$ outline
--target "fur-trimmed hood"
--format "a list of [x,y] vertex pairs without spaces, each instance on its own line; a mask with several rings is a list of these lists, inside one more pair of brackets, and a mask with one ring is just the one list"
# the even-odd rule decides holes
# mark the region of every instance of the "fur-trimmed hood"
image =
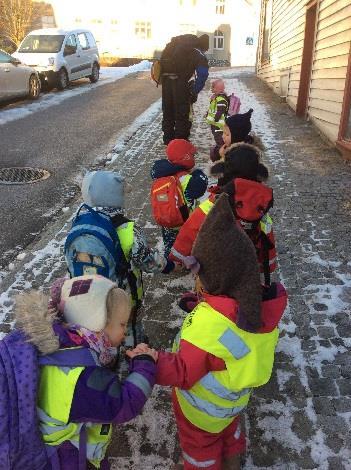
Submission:
[[53,328],[53,324],[56,318],[56,312],[48,309],[48,296],[41,292],[31,291],[20,295],[16,297],[15,313],[16,327],[25,333],[28,337],[29,342],[35,345],[42,354],[49,354],[54,352],[59,349],[60,345],[58,336],[56,336]]
[[249,134],[252,138],[252,142],[240,142],[231,144],[231,145],[226,148],[224,153],[225,155],[231,151],[233,149],[239,147],[245,147],[250,148],[257,152],[262,159],[265,148],[260,138],[254,134]]
[[257,147],[251,144],[240,142],[231,145],[226,151],[224,159],[212,166],[210,174],[219,176],[218,185],[223,186],[236,177],[262,182],[268,180],[269,174],[267,167],[261,162],[262,156],[261,150]]

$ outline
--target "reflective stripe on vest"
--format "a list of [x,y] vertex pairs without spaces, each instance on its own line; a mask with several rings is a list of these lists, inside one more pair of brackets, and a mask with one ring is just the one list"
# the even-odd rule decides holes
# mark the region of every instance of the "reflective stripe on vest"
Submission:
[[183,339],[205,351],[223,360],[226,365],[226,369],[222,371],[214,371],[207,374],[189,390],[183,390],[176,388],[176,393],[180,407],[186,418],[196,426],[210,433],[220,432],[232,422],[237,414],[245,408],[249,400],[251,388],[261,386],[269,380],[273,366],[274,352],[279,333],[276,327],[272,332],[263,334],[251,333],[239,329],[231,320],[214,310],[208,303],[202,302],[186,317],[179,336],[174,342],[173,351],[177,351],[179,347],[179,340]]
[[81,429],[85,425],[87,437],[87,459],[99,469],[100,463],[105,456],[106,450],[112,435],[112,428],[109,424],[108,430],[104,424],[82,423],[77,423],[69,422],[69,417],[76,385],[78,378],[85,367],[71,367],[43,366],[41,368],[38,395],[38,415],[40,423],[40,427],[45,444],[49,446],[57,446],[66,441],[70,441],[79,450],[79,441]]
[[184,199],[186,200],[189,210],[191,211],[193,210],[191,202],[186,198],[185,193],[186,190],[191,178],[191,174],[187,174],[180,177],[179,176],[179,181],[181,185],[183,193]]
[[182,453],[184,460],[191,464],[192,465],[199,468],[207,468],[215,464],[217,460],[213,460],[199,461],[193,458],[189,455],[183,451]]
[[214,205],[215,204],[208,199],[207,199],[198,206],[207,216],[208,214],[213,207]]
[[[225,122],[226,115],[226,111],[228,106],[227,100],[222,96],[217,96],[217,97],[212,100],[211,100],[208,113],[206,118],[206,122],[211,125],[212,125],[221,129],[223,129]],[[225,104],[225,108],[223,105],[223,112],[218,121],[215,121],[215,117],[217,112],[217,109],[218,105],[222,105]]]
[[266,214],[265,214],[260,221],[260,228],[264,234],[265,233],[267,235],[272,231],[273,221],[270,215]]
[[[124,255],[129,263],[131,259],[131,251],[133,246],[134,240],[134,221],[124,223],[117,228],[117,232]],[[138,300],[142,300],[143,296],[143,291],[142,278],[141,271],[133,266],[132,271],[136,279],[137,292],[137,296]],[[134,306],[137,300],[132,299],[132,306]]]

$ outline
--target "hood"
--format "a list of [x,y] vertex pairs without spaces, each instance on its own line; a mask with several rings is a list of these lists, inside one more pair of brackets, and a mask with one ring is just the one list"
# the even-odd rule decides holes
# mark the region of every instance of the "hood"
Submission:
[[150,172],[152,179],[157,179],[163,177],[175,175],[177,173],[187,171],[183,166],[176,164],[171,163],[169,160],[165,159],[159,159],[161,160],[156,160],[153,164]]
[[211,174],[219,176],[218,183],[221,187],[222,186],[228,183],[235,177],[250,179],[256,181],[266,181],[270,175],[268,169],[262,162],[262,154],[259,148],[251,144],[242,142],[233,144],[226,149],[224,159],[214,164],[211,168]]
[[19,295],[16,299],[15,311],[16,327],[25,333],[28,337],[30,342],[35,345],[42,354],[51,354],[60,348],[59,339],[55,334],[53,328],[53,324],[56,318],[56,312],[48,309],[48,296],[36,291],[32,291]]
[[22,63],[32,67],[50,67],[53,65],[49,63],[49,59],[55,59],[57,54],[58,53],[25,53],[16,51],[13,55],[15,58],[19,59]]

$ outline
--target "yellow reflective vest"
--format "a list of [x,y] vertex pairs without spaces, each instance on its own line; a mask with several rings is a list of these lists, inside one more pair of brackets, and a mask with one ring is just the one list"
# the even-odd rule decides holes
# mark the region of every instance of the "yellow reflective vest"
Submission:
[[268,333],[251,333],[240,329],[229,319],[214,309],[207,302],[201,302],[186,318],[180,332],[173,345],[173,352],[178,351],[180,339],[183,339],[197,347],[223,360],[226,366],[226,370],[210,372],[199,381],[190,390],[175,389],[177,398],[182,411],[186,418],[197,427],[211,433],[217,433],[226,428],[247,405],[253,387],[258,387],[268,382],[272,372],[275,348],[278,340],[279,333],[277,328]]
[[96,468],[100,468],[100,463],[103,459],[112,435],[112,425],[89,423],[77,423],[69,422],[69,417],[75,389],[78,378],[85,367],[62,367],[49,365],[41,368],[37,403],[40,429],[42,433],[45,444],[49,446],[57,446],[66,441],[70,441],[75,447],[79,449],[80,432],[84,425],[86,429],[87,447],[87,458]]
[[[209,124],[219,128],[219,129],[223,129],[228,109],[228,100],[222,95],[217,95],[210,103],[209,109],[207,114],[206,121]],[[215,121],[215,117],[217,112],[217,107],[220,107],[223,111],[218,121]]]
[[[134,221],[130,221],[120,225],[117,229],[117,233],[119,238],[122,250],[127,261],[130,262],[131,256],[131,252],[134,241]],[[139,268],[132,267],[132,273],[135,278],[137,299],[132,294],[132,306],[136,306],[137,302],[142,300],[143,296],[143,291],[142,274]]]
[[191,174],[187,174],[180,177],[179,176],[179,181],[181,185],[184,197],[190,212],[194,209],[193,208],[191,205],[190,201],[187,200],[185,194],[185,192],[189,183],[191,178]]

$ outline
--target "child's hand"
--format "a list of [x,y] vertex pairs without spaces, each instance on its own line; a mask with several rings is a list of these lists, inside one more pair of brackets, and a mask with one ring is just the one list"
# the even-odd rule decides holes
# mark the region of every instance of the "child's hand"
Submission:
[[135,347],[133,350],[130,350],[126,351],[126,355],[130,358],[132,359],[139,355],[143,355],[146,354],[152,357],[155,362],[157,362],[158,357],[158,353],[155,349],[151,348],[147,345],[145,343],[141,343]]

